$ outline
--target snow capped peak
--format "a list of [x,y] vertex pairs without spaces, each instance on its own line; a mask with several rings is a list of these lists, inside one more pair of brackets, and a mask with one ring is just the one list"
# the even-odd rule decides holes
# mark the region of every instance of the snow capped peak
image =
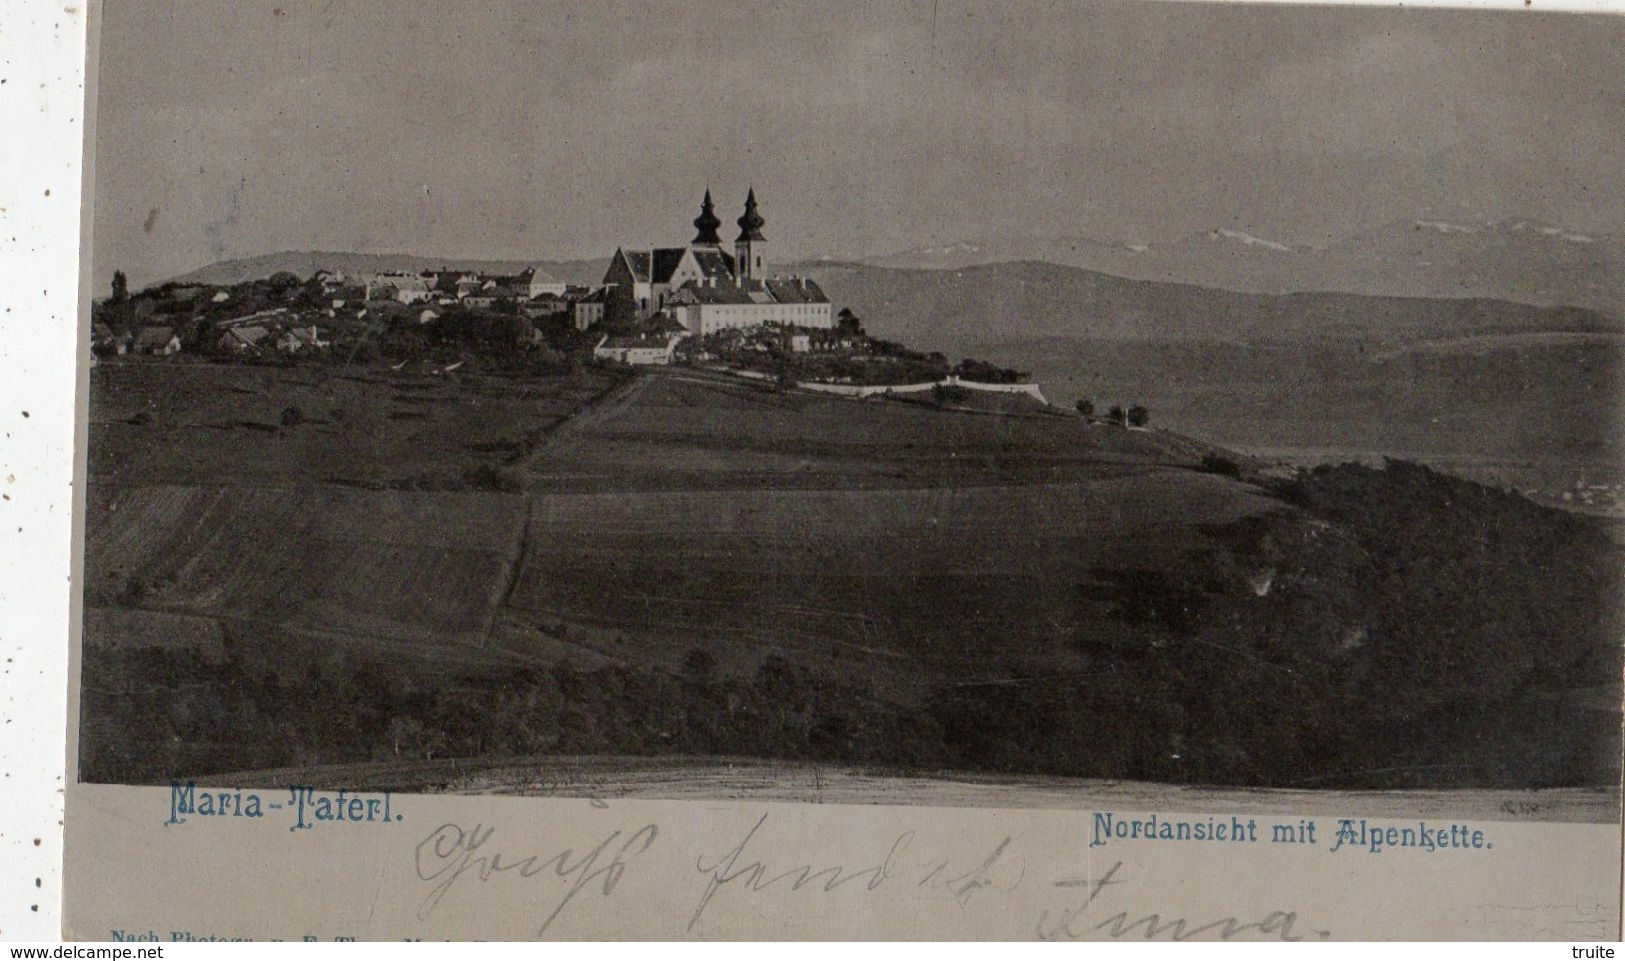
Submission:
[[1291,248],[1284,244],[1254,236],[1242,231],[1226,228],[1220,228],[1210,233],[1210,239],[1217,239],[1221,238],[1235,240],[1249,246],[1259,246],[1271,250],[1281,252],[1289,252]]
[[1431,220],[1418,220],[1413,222],[1416,228],[1433,230],[1441,233],[1452,234],[1471,234],[1477,232],[1477,228],[1445,221]]
[[1588,244],[1596,242],[1594,237],[1576,232],[1569,231],[1561,227],[1542,223],[1524,220],[1517,220],[1507,225],[1507,229],[1517,232],[1532,231],[1536,232],[1543,236],[1555,238],[1573,243]]

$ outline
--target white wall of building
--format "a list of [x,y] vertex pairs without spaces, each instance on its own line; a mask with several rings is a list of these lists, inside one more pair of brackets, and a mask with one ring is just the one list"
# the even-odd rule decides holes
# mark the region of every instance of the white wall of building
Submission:
[[835,327],[832,304],[803,304],[753,303],[749,304],[710,304],[688,305],[680,308],[679,321],[692,333],[703,336],[723,330],[755,327],[769,324],[824,329]]

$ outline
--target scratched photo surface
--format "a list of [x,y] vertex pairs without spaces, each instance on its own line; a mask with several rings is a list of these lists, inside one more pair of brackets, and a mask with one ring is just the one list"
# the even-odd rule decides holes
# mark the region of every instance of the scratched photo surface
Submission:
[[77,769],[86,784],[191,785],[211,805],[224,785],[366,793],[364,805],[424,793],[794,801],[985,808],[1342,812],[1619,823],[1625,485],[1621,401],[1625,308],[1625,20],[1618,16],[1132,3],[562,3],[111,0],[100,6],[89,245],[88,406]]

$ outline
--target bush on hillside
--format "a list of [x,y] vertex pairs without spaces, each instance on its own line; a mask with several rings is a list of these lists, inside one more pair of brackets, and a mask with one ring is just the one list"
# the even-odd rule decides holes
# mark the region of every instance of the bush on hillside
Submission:
[[1232,478],[1240,477],[1242,473],[1242,467],[1236,460],[1218,452],[1211,451],[1203,455],[1201,463],[1201,469],[1206,472]]

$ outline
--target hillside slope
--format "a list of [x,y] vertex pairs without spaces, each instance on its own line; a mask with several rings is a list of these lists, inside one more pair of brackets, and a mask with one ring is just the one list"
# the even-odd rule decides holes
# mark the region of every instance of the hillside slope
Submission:
[[[329,424],[301,422],[235,437],[238,486],[196,485],[198,429],[181,393],[156,420],[105,422],[92,430],[148,432],[141,470],[92,457],[82,755],[86,779],[146,782],[240,770],[322,766],[339,787],[351,763],[558,755],[744,756],[880,766],[893,771],[965,770],[1188,783],[1317,787],[1617,785],[1621,550],[1596,523],[1416,467],[1344,468],[1268,482],[1190,438],[1086,423],[1081,417],[966,414],[881,399],[859,402],[672,370],[618,389],[576,427],[470,444],[450,431],[460,403],[413,404],[387,374],[363,385],[383,403],[421,409],[410,423],[419,459],[448,467],[511,452],[503,489],[429,488],[411,463],[365,490],[311,482],[307,464],[343,477],[372,453]],[[584,396],[580,387],[513,380],[513,395]],[[94,395],[109,399],[120,365],[95,370]],[[485,380],[478,402],[495,404],[501,382]],[[308,392],[312,385],[270,382],[264,390]]]

